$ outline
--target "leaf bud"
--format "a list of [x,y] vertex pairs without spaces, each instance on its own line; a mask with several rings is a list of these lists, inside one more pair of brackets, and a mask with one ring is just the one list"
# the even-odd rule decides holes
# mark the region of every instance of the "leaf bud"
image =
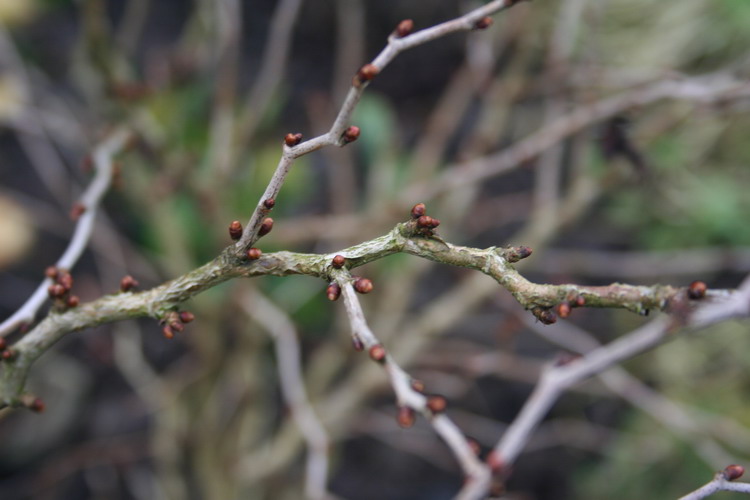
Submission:
[[241,222],[237,220],[231,222],[228,229],[231,239],[235,241],[239,240],[241,237],[243,232],[243,228]]

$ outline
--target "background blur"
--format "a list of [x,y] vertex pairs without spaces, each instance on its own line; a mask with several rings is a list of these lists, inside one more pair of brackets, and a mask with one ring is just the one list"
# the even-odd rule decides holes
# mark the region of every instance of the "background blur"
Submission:
[[[747,79],[750,66],[750,3],[736,0],[562,0],[521,4],[498,16],[488,31],[454,35],[401,54],[369,87],[353,118],[362,138],[343,149],[328,149],[300,158],[276,202],[274,231],[258,245],[263,249],[326,252],[379,236],[404,219],[417,201],[442,221],[439,233],[453,243],[478,247],[525,244],[535,252],[521,267],[526,277],[541,282],[684,284],[700,278],[713,287],[735,287],[750,269],[750,141],[750,101],[728,97],[712,103],[657,99],[591,123],[543,153],[484,181],[421,196],[445,172],[460,172],[464,162],[503,150],[559,117],[614,95],[641,95],[655,83],[702,75]],[[145,289],[195,268],[229,244],[226,229],[232,219],[247,220],[277,163],[284,134],[298,131],[309,137],[327,131],[357,68],[375,56],[400,20],[411,17],[419,29],[455,17],[478,3],[452,0],[194,0],[0,0],[0,313],[5,317],[23,303],[64,248],[74,226],[67,214],[87,181],[86,154],[111,126],[125,123],[139,134],[136,146],[120,157],[120,176],[107,198],[89,249],[73,273],[83,301],[117,290],[121,276],[132,273]],[[153,499],[301,498],[304,479],[304,444],[281,399],[268,317],[292,320],[301,340],[305,378],[314,408],[331,436],[330,492],[345,499],[450,499],[463,481],[451,453],[423,420],[408,432],[396,426],[394,398],[382,371],[352,350],[342,305],[325,300],[325,283],[304,277],[268,278],[226,283],[185,305],[198,319],[173,341],[166,341],[154,321],[126,322],[71,336],[35,364],[28,387],[47,403],[46,413],[6,412],[0,416],[0,499]],[[750,457],[750,342],[746,324],[728,323],[706,334],[683,337],[627,363],[619,381],[592,380],[559,400],[517,464],[507,488],[516,499],[673,498],[693,490],[730,462],[747,464]],[[465,432],[489,449],[526,400],[543,363],[580,344],[609,341],[646,320],[626,311],[576,310],[571,319],[543,329],[489,278],[398,254],[360,269],[376,286],[362,302],[371,325],[401,365],[450,402],[449,414]]]

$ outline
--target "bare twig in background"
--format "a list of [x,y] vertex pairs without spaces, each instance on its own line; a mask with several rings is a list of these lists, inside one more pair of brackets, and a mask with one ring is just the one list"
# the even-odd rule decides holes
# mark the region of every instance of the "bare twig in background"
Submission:
[[270,334],[274,341],[279,379],[284,398],[293,418],[307,443],[308,455],[306,468],[305,495],[309,500],[320,500],[328,497],[327,489],[329,438],[309,401],[301,369],[300,348],[296,329],[288,316],[272,302],[258,292],[254,291],[240,298],[241,307]]
[[[85,249],[91,235],[99,205],[111,182],[113,169],[112,157],[120,151],[127,143],[130,133],[123,129],[118,129],[111,134],[93,151],[92,156],[96,173],[89,186],[78,200],[83,211],[79,216],[75,231],[64,253],[55,264],[58,269],[71,270]],[[51,278],[46,278],[39,286],[26,303],[0,325],[0,336],[5,336],[24,323],[32,323],[38,310],[47,299],[47,288],[52,282]]]

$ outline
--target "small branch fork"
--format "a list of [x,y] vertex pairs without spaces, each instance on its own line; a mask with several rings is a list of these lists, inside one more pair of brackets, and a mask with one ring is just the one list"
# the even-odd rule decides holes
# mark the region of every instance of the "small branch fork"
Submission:
[[399,412],[399,424],[403,427],[411,427],[415,412],[421,413],[429,422],[449,447],[459,463],[467,479],[464,488],[457,498],[466,499],[481,498],[489,488],[491,478],[490,469],[477,456],[469,441],[454,422],[444,413],[445,401],[441,396],[426,396],[419,391],[421,383],[415,380],[399,366],[391,355],[387,353],[381,343],[367,324],[353,284],[353,278],[346,269],[332,272],[333,281],[340,287],[351,328],[354,345],[359,350],[366,349],[373,360],[383,365],[395,393]]
[[412,33],[408,30],[397,30],[389,37],[387,45],[373,61],[362,68],[354,78],[350,89],[329,132],[300,143],[301,139],[285,141],[281,157],[273,176],[245,228],[241,237],[235,246],[237,256],[243,255],[259,238],[258,232],[263,221],[270,211],[266,201],[275,200],[295,160],[300,157],[326,146],[343,146],[355,140],[359,134],[359,128],[349,125],[353,113],[371,79],[380,72],[401,52],[455,32],[468,31],[489,26],[487,17],[513,6],[523,0],[495,0],[460,17],[423,30]]
[[566,390],[579,382],[657,345],[667,340],[679,329],[696,330],[725,320],[750,316],[750,278],[747,278],[738,291],[728,296],[727,300],[707,304],[691,312],[684,311],[673,317],[662,317],[639,328],[607,345],[594,349],[580,358],[548,367],[541,377],[537,386],[517,417],[510,425],[489,456],[488,461],[499,474],[506,474],[521,452],[532,434],[559,396]]
[[[0,383],[0,404],[17,406],[30,365],[56,342],[68,333],[103,324],[138,317],[150,317],[160,320],[173,313],[181,303],[202,292],[230,279],[240,277],[305,275],[329,279],[334,268],[332,262],[335,255],[342,255],[348,270],[396,253],[407,253],[441,263],[481,271],[494,279],[545,324],[554,322],[557,316],[566,317],[572,307],[600,307],[623,308],[640,313],[650,310],[683,309],[687,306],[686,289],[659,285],[649,287],[618,284],[606,286],[552,285],[532,283],[519,274],[512,264],[532,253],[527,247],[516,247],[480,249],[453,245],[444,241],[430,229],[419,228],[421,218],[399,224],[387,234],[340,251],[336,254],[306,254],[287,252],[263,254],[252,260],[235,258],[233,245],[205,265],[167,283],[143,292],[125,291],[73,307],[51,313],[10,348],[13,356],[4,363]],[[708,291],[708,297],[720,297],[726,292]]]
[[[113,157],[125,147],[131,135],[126,129],[116,129],[95,148],[92,155],[95,172],[95,176],[83,194],[74,208],[77,212],[78,219],[74,233],[65,251],[55,264],[56,269],[68,271],[73,268],[85,249],[93,231],[96,215],[100,202],[111,184],[113,175]],[[0,337],[6,336],[16,329],[26,324],[32,323],[39,308],[44,304],[48,297],[48,288],[54,281],[50,278],[46,278],[37,288],[30,298],[11,316],[0,324]]]

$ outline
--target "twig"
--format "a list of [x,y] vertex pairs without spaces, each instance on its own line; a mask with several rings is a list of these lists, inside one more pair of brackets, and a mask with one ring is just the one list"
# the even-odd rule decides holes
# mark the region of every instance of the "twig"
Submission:
[[489,488],[490,474],[489,468],[480,461],[471,447],[467,439],[453,421],[440,410],[430,408],[428,398],[412,387],[412,378],[400,368],[391,355],[383,351],[383,357],[374,355],[374,349],[384,349],[379,341],[367,324],[358,298],[352,285],[351,275],[345,269],[333,273],[334,280],[340,285],[355,344],[359,341],[377,362],[382,363],[389,377],[396,396],[398,407],[408,408],[423,415],[447,444],[457,459],[467,479],[466,484],[456,498],[463,499],[480,499]]
[[[87,245],[93,229],[96,216],[100,202],[111,183],[113,167],[112,157],[122,149],[130,136],[129,132],[123,129],[119,129],[114,132],[95,149],[92,155],[95,167],[96,173],[90,185],[82,195],[79,201],[84,210],[78,220],[74,234],[65,251],[55,264],[56,268],[68,270],[72,269]],[[32,322],[38,310],[47,298],[47,288],[52,282],[51,278],[46,278],[27,301],[15,313],[0,324],[0,336],[5,336],[22,324]]]
[[744,471],[740,466],[730,465],[722,471],[716,473],[713,480],[696,490],[680,498],[679,500],[700,500],[720,491],[730,491],[750,494],[750,483],[738,482],[732,482],[731,470],[738,470]]
[[741,289],[726,300],[706,305],[693,312],[685,324],[681,325],[670,318],[662,317],[641,327],[609,344],[587,353],[584,357],[561,366],[550,366],[542,376],[536,388],[516,418],[494,448],[494,460],[503,467],[511,465],[517,458],[531,434],[557,399],[568,387],[661,343],[680,326],[686,326],[691,329],[698,329],[720,321],[738,317],[747,317],[750,312],[750,278]]
[[[284,145],[281,158],[274,174],[249,221],[245,228],[242,236],[235,246],[237,255],[241,255],[257,241],[259,228],[269,209],[263,204],[266,200],[275,199],[295,159],[329,145],[345,146],[351,139],[345,139],[343,135],[348,126],[352,115],[369,81],[356,77],[330,130],[326,133],[293,146]],[[387,45],[370,64],[376,73],[381,71],[401,52],[455,32],[473,30],[480,19],[515,5],[521,0],[495,0],[460,17],[400,38],[394,33],[389,37]]]
[[307,443],[308,452],[305,487],[306,498],[313,500],[327,498],[328,454],[329,438],[308,399],[301,370],[300,349],[295,326],[284,312],[259,292],[255,292],[240,299],[240,303],[244,310],[270,334],[274,341],[279,376],[283,397],[291,412],[292,417]]

